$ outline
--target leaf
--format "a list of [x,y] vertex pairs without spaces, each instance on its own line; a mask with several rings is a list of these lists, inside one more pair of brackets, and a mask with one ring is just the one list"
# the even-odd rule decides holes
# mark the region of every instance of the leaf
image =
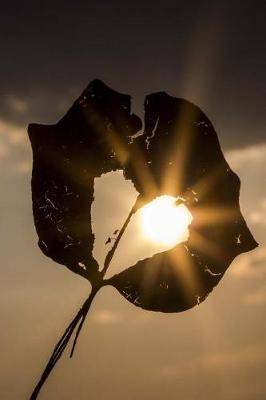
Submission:
[[[211,123],[199,108],[185,100],[172,97],[163,92],[155,93],[145,97],[145,125],[143,134],[133,137],[141,128],[141,120],[130,111],[130,97],[119,93],[109,88],[100,81],[96,80],[92,82],[76,101],[67,113],[56,125],[48,126],[32,124],[28,127],[33,150],[33,160],[32,191],[34,219],[41,250],[48,256],[79,274],[99,284],[102,278],[98,265],[92,254],[94,239],[91,226],[91,207],[93,200],[94,178],[111,171],[123,170],[125,178],[131,180],[140,195],[134,211],[157,196],[164,194],[180,196],[189,208],[194,218],[190,230],[188,260],[194,254],[193,262],[199,270],[204,269],[202,286],[208,288],[202,292],[191,292],[191,296],[203,299],[213,287],[204,282],[210,279],[205,269],[220,274],[210,280],[217,282],[224,274],[234,257],[257,246],[240,212],[239,203],[240,180],[228,165],[221,150],[217,136]],[[179,253],[180,246],[153,258],[137,263],[135,273],[131,268],[112,280],[115,287],[126,296],[127,273],[139,292],[144,278],[142,270],[157,269],[169,287],[177,264],[169,261],[169,254],[173,251]],[[158,295],[160,299],[156,303],[156,309],[183,309],[185,303],[179,296],[170,298],[176,303],[171,306],[163,304],[163,297]],[[108,262],[104,264],[107,269],[114,254],[110,251]],[[174,280],[174,287],[180,287],[185,283]],[[208,262],[198,261],[208,257]],[[191,297],[188,304],[195,304]],[[159,287],[161,282],[157,280]]]

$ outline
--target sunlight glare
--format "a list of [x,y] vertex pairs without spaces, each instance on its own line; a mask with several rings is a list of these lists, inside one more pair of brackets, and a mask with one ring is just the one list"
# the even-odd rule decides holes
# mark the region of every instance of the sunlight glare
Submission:
[[184,204],[176,205],[177,198],[167,195],[158,197],[145,206],[140,210],[141,214],[141,228],[143,236],[150,241],[162,244],[173,246],[188,239],[189,233],[188,227],[191,223],[193,218],[192,215],[188,209]]

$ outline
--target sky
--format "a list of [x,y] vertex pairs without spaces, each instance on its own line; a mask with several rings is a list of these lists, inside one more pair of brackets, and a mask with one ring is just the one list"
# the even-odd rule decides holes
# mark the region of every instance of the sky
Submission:
[[[266,306],[266,123],[265,96],[266,80],[265,25],[266,5],[264,1],[165,1],[152,2],[93,1],[87,2],[42,1],[6,2],[1,6],[0,21],[1,62],[0,67],[0,197],[1,275],[0,286],[1,334],[0,398],[4,400],[19,400],[28,398],[54,346],[67,324],[88,295],[90,287],[85,280],[44,256],[39,249],[32,216],[30,187],[32,155],[26,129],[30,122],[50,124],[61,118],[88,83],[95,78],[100,78],[116,90],[132,95],[132,110],[143,117],[143,98],[149,93],[163,90],[174,96],[182,97],[200,106],[214,125],[227,160],[242,182],[240,198],[241,210],[259,246],[255,251],[237,257],[217,288],[200,306],[180,314],[163,314],[144,311],[131,305],[112,288],[106,287],[97,296],[82,332],[74,358],[69,361],[67,352],[56,366],[40,395],[41,400],[104,399],[151,400],[184,398],[188,400],[260,400],[266,396],[265,370],[266,334],[265,316]],[[135,189],[117,173],[97,181],[93,219],[96,233],[95,256],[100,260],[103,256],[104,240],[118,225],[132,205]],[[124,268],[140,257],[133,233],[129,231],[121,247],[114,260],[114,270]],[[106,233],[99,221],[103,214],[106,222]],[[118,208],[107,206],[111,202],[117,203],[120,192]],[[106,181],[115,190],[106,191]]]

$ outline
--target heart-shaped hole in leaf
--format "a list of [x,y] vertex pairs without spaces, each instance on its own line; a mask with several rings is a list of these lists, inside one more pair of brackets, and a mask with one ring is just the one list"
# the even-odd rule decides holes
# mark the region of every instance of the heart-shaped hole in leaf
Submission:
[[[106,278],[113,276],[139,260],[147,258],[172,248],[178,244],[187,240],[189,236],[189,226],[192,221],[192,215],[188,209],[184,204],[179,204],[183,199],[167,195],[163,195],[156,198],[138,210],[131,218],[130,222],[125,231],[106,274]],[[103,265],[107,253],[114,243],[128,213],[138,194],[129,180],[126,180],[121,172],[117,171],[102,175],[100,178],[96,178],[94,184],[94,201],[92,207],[92,227],[95,238],[93,254],[99,265]]]

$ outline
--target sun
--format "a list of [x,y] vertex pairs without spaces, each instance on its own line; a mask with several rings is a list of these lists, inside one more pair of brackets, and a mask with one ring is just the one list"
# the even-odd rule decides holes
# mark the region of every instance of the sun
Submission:
[[188,209],[184,204],[176,205],[177,198],[167,195],[158,197],[145,206],[140,211],[140,217],[142,234],[147,239],[152,242],[169,246],[173,246],[188,239],[189,233],[188,227],[191,223],[193,218],[192,215]]

